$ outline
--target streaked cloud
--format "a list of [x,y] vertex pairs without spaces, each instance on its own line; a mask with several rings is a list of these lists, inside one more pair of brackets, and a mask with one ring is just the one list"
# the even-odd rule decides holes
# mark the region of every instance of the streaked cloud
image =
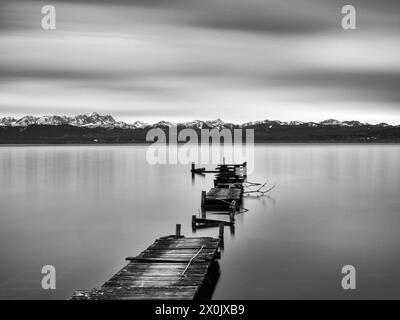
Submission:
[[57,31],[45,31],[40,28],[42,1],[2,1],[0,13],[0,115],[47,114],[70,114],[94,111],[113,114],[116,118],[127,121],[188,120],[196,118],[209,119],[219,117],[235,122],[267,118],[320,121],[325,118],[356,119],[363,121],[400,123],[400,57],[399,21],[400,5],[398,1],[355,0],[351,3],[357,7],[357,31],[343,31],[340,26],[340,7],[348,2],[327,0],[193,0],[79,1],[52,1],[57,10]]

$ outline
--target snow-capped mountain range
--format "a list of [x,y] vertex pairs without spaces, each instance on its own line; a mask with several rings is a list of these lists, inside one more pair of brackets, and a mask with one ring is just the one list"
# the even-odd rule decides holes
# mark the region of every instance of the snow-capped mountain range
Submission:
[[[303,126],[307,127],[330,126],[346,127],[373,126],[373,125],[366,123],[362,123],[358,121],[342,121],[330,119],[319,122],[308,122],[294,121],[286,122],[275,120],[269,120],[255,121],[239,124],[227,123],[220,119],[208,121],[197,120],[188,122],[178,123],[174,123],[165,121],[161,121],[153,124],[149,124],[144,122],[138,121],[129,124],[122,121],[117,121],[110,115],[103,115],[93,112],[94,113],[74,116],[57,116],[57,115],[37,117],[38,116],[25,116],[19,119],[8,117],[0,118],[0,126],[5,127],[26,127],[32,125],[48,125],[52,126],[69,125],[78,127],[97,128],[110,128],[131,129],[162,128],[174,126],[197,129],[209,129],[238,128],[264,126],[271,128],[275,126]],[[384,122],[374,126],[388,127],[392,126]]]

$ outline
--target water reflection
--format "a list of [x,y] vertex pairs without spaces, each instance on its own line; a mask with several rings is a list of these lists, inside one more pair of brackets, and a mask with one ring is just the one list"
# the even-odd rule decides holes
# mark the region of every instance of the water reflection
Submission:
[[[400,201],[397,193],[400,188],[400,148],[396,145],[300,145],[260,145],[255,147],[255,167],[249,181],[277,181],[278,185],[270,196],[257,199],[244,198],[243,207],[250,211],[236,215],[236,228],[225,233],[225,247],[220,264],[223,271],[214,294],[214,299],[323,298],[350,298],[340,287],[341,267],[346,264],[353,264],[357,270],[357,281],[361,284],[351,298],[399,298],[400,280],[400,255],[398,251],[400,215]],[[3,262],[0,266],[0,298],[66,298],[77,289],[97,287],[122,267],[121,262],[125,257],[142,251],[158,237],[170,234],[176,223],[182,223],[182,235],[191,236],[191,216],[198,213],[200,206],[200,192],[212,187],[212,175],[190,179],[190,165],[149,165],[146,160],[146,146],[20,146],[0,148],[0,253]],[[57,270],[57,290],[48,293],[40,289],[41,268],[45,264],[53,264]],[[196,230],[196,236],[218,236],[218,228]]]

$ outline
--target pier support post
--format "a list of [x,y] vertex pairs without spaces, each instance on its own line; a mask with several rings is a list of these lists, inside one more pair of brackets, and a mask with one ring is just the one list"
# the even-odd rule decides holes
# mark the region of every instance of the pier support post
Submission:
[[181,224],[176,224],[176,237],[181,237]]
[[191,164],[191,172],[194,173],[195,169],[195,164],[193,161]]
[[204,219],[206,219],[206,211],[205,207],[201,207],[201,217]]
[[221,240],[220,245],[220,247],[223,251],[224,247],[224,223],[220,223],[219,226],[219,239]]
[[220,223],[219,226],[219,240],[220,238],[223,242],[224,236],[224,223]]
[[232,225],[235,223],[235,219],[234,215],[235,217],[236,206],[236,202],[234,199],[231,203],[230,208],[230,222]]
[[205,207],[206,197],[206,191],[202,191],[201,194],[201,206],[202,208]]
[[192,229],[195,230],[196,228],[196,215],[192,215]]

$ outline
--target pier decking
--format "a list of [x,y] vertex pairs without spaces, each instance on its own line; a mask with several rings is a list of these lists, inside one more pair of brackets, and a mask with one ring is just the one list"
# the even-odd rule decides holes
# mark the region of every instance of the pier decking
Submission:
[[[246,163],[241,164],[226,164],[218,165],[215,171],[211,172],[215,172],[214,187],[207,192],[202,191],[201,206],[205,210],[229,211],[234,200],[236,206],[236,210],[239,210],[242,201],[243,191],[243,183],[246,179],[247,176]],[[192,164],[192,172],[197,169]]]
[[71,299],[80,300],[121,299],[125,300],[152,299],[177,299],[182,300],[207,299],[219,274],[219,266],[217,260],[220,254],[218,250],[221,240],[217,238],[205,237],[198,237],[188,238],[180,236],[180,230],[177,235],[160,238],[137,256],[125,258],[130,262],[121,270],[99,288],[91,290],[76,291]]
[[229,210],[230,204],[231,206],[232,201],[235,201],[237,210],[239,208],[242,196],[242,188],[212,188],[205,194],[204,206],[206,209],[215,210]]

